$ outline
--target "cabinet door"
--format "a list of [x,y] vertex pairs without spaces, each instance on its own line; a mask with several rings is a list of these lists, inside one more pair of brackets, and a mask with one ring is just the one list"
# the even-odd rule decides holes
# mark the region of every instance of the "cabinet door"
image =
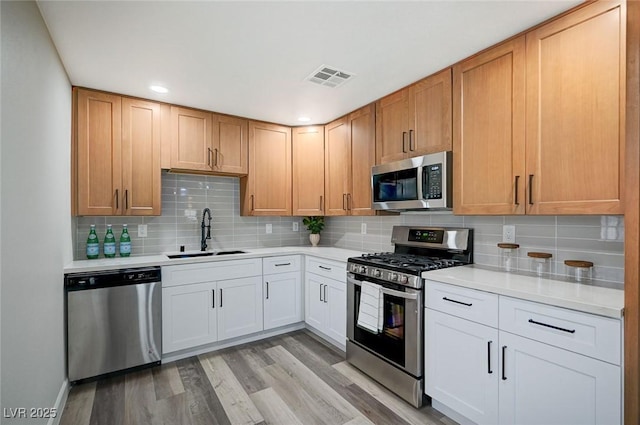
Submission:
[[324,180],[325,174],[324,153],[324,127],[320,126],[293,128],[292,148],[293,152],[293,209],[292,214],[302,216],[313,216],[324,215]]
[[498,380],[499,375],[498,352],[498,329],[492,328],[426,308],[425,324],[425,393],[460,414],[478,424],[498,424]]
[[408,108],[409,88],[406,88],[381,99],[376,102],[376,164],[380,164],[402,159],[406,157],[409,151],[408,142]]
[[351,146],[351,188],[349,192],[348,206],[350,214],[360,216],[375,215],[375,210],[372,209],[371,176],[371,169],[375,164],[375,105],[371,104],[350,114],[348,118]]
[[325,332],[325,319],[327,307],[324,301],[324,287],[325,279],[310,273],[306,273],[305,280],[305,319],[306,323],[320,331]]
[[324,301],[327,305],[326,319],[326,326],[325,330],[326,334],[338,342],[342,345],[346,345],[346,311],[347,307],[346,296],[346,282],[342,281],[341,282],[328,279],[325,280],[326,291],[323,295]]
[[301,274],[299,271],[280,274],[266,275],[263,278],[264,318],[264,329],[266,330],[302,321],[302,281]]
[[625,2],[608,1],[594,3],[526,34],[527,68],[527,181],[532,185],[527,194],[527,214],[623,214],[623,180],[625,136]]
[[248,171],[248,121],[240,118],[233,117],[222,115],[213,115],[213,152],[212,157],[214,171],[238,175],[246,175]]
[[525,145],[524,133],[525,53],[524,36],[507,42],[454,66],[453,71],[453,123],[454,193],[454,214],[525,214],[525,177],[524,173]]
[[76,109],[77,131],[75,136],[76,172],[77,215],[121,215],[123,204],[119,201],[122,195],[121,146],[121,97],[82,89],[77,89]]
[[408,144],[409,156],[418,156],[436,152],[452,150],[452,140],[451,136],[452,124],[452,84],[451,67],[441,72],[424,79],[410,87],[409,106],[409,135]]
[[218,308],[215,304],[216,283],[201,283],[163,288],[162,293],[162,316],[163,354],[189,348],[217,341],[217,332],[216,313]]
[[160,157],[160,104],[131,98],[122,98],[122,189],[124,193],[122,195],[123,215],[161,215],[161,180]]
[[171,108],[172,132],[172,150],[171,167],[178,169],[200,171],[212,171],[213,157],[213,152],[211,148],[212,124],[212,114],[208,112],[172,106]]
[[348,215],[347,202],[347,196],[350,190],[349,181],[351,174],[350,166],[351,164],[351,152],[349,136],[349,123],[347,118],[342,118],[325,126],[325,190],[326,202],[325,215]]
[[595,424],[617,424],[621,422],[621,372],[620,367],[501,331],[499,336],[503,362],[499,386],[500,424],[523,424],[572,425]]
[[218,340],[222,340],[240,336],[256,332],[263,330],[262,278],[258,276],[252,277],[220,281],[217,284],[219,297],[217,297],[216,301],[218,309]]
[[241,180],[242,215],[269,216],[276,216],[291,215],[292,187],[291,156],[291,129],[287,127],[257,122],[249,122],[249,173],[246,179]]

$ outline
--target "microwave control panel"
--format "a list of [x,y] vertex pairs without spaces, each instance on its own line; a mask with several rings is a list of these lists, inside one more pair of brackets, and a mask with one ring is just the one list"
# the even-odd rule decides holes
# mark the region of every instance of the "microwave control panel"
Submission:
[[443,180],[442,171],[442,164],[434,164],[423,167],[423,199],[442,199],[442,178]]

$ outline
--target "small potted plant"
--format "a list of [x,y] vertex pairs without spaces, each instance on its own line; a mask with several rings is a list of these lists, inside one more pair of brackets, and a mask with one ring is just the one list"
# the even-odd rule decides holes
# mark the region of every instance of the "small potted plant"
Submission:
[[323,229],[325,224],[323,216],[310,216],[303,219],[303,223],[307,228],[310,232],[309,238],[311,243],[314,247],[318,245],[320,238],[320,233]]

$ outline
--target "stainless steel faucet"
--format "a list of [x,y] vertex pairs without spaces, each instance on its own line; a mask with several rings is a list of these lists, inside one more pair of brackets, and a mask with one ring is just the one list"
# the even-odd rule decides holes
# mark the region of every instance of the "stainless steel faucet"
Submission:
[[[212,218],[210,209],[206,207],[203,211],[201,226],[201,251],[207,251],[207,245],[206,240],[211,238],[210,229],[211,231],[211,222]],[[209,224],[205,225],[205,218],[208,214],[208,223]],[[205,228],[207,229],[206,234],[205,233]]]

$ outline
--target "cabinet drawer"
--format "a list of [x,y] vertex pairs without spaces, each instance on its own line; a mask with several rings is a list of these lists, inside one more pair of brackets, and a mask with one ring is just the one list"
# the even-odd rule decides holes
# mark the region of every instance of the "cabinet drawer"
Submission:
[[162,266],[162,279],[163,287],[173,286],[186,284],[199,283],[256,276],[261,276],[262,272],[262,258],[210,262],[171,266]]
[[343,282],[346,282],[346,263],[343,263],[329,260],[325,260],[311,257],[306,257],[306,272],[309,272]]
[[426,280],[426,288],[425,303],[426,307],[435,310],[496,328],[498,327],[498,296],[494,294],[451,285],[443,284]]
[[619,365],[621,361],[621,321],[591,314],[500,296],[500,329],[515,334],[581,354]]
[[300,255],[292,255],[290,256],[285,256],[271,257],[263,258],[263,274],[267,275],[268,274],[283,273],[296,271],[300,270]]

